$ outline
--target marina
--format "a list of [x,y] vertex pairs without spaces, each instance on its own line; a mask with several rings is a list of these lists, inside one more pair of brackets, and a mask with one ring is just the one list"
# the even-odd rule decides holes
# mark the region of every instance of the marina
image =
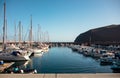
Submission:
[[38,54],[35,54],[31,56],[29,61],[22,61],[18,62],[20,61],[14,63],[8,70],[10,70],[16,67],[18,67],[22,70],[29,69],[36,69],[38,74],[43,73],[119,73],[120,71],[116,70],[118,71],[114,71],[110,68],[114,65],[112,64],[100,64],[101,60],[97,58],[93,58],[91,57],[85,56],[82,54],[76,51],[74,51],[70,48],[66,46],[67,47],[63,46],[65,47],[60,46],[62,47],[51,47],[49,50],[49,51]]
[[14,0],[0,0],[0,78],[24,78],[22,77],[29,78],[102,78],[120,78],[120,37],[119,32],[120,34],[120,28],[119,13],[118,9],[120,1],[116,0],[112,1],[100,1],[92,0],[94,1],[74,0],[51,0],[53,1],[47,0],[26,0],[22,1]]

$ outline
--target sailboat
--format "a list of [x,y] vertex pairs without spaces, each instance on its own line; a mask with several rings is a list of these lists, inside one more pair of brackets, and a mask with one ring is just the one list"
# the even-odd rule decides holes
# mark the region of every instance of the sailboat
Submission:
[[[30,43],[30,47],[34,54],[41,54],[42,52],[42,48],[32,47],[32,14],[31,17],[31,23],[29,36],[30,38],[29,37],[30,41],[29,39]],[[38,27],[38,29],[39,29],[39,28]]]
[[3,45],[2,43],[3,47],[3,51],[1,52],[0,53],[0,60],[7,61],[17,61],[30,60],[29,55],[28,57],[28,52],[26,52],[22,50],[17,50],[9,52],[6,52],[6,49],[5,36],[6,38],[5,34],[6,26],[5,28],[6,23],[5,25],[6,15],[5,16],[6,12],[6,4],[4,1],[4,20],[3,33]]

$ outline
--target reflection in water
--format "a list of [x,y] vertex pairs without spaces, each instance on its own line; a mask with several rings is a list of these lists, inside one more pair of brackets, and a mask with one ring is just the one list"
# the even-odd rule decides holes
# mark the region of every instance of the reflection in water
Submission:
[[[29,60],[29,61],[19,61],[14,63],[8,70],[10,69],[14,69],[15,67],[19,67],[19,69],[25,70],[24,69],[34,69],[34,63],[33,62],[35,62],[35,60],[38,61],[36,60],[37,58],[39,59],[40,57],[42,57],[43,53],[39,53],[39,54],[34,54],[34,56],[30,58],[33,59],[33,58],[36,58],[35,60]],[[35,64],[36,64],[36,63]]]

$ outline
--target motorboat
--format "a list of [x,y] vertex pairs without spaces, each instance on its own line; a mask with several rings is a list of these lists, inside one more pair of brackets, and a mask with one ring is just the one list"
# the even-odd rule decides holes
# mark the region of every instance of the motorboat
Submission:
[[102,65],[106,65],[113,64],[113,62],[114,54],[112,53],[104,53],[100,59],[100,64]]
[[29,55],[28,56],[27,52],[20,50],[22,51],[18,50],[20,51],[7,52],[1,52],[0,55],[0,60],[7,61],[21,61],[30,60]]
[[119,72],[120,74],[120,59],[118,59],[111,67],[111,70],[112,68],[113,72],[117,72],[118,73]]

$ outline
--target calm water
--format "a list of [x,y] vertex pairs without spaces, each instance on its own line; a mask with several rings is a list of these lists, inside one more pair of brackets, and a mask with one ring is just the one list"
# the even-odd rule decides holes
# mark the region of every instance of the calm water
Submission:
[[110,68],[110,66],[102,66],[99,64],[99,60],[96,60],[90,57],[86,57],[81,54],[77,53],[78,52],[73,52],[70,48],[64,47],[54,47],[50,49],[49,52],[46,52],[42,55],[36,55],[30,58],[32,59],[30,61],[22,62],[17,62],[12,66],[15,67],[13,66],[18,66],[19,64],[20,68],[24,69],[25,68],[32,68],[37,69],[38,73],[109,73],[113,71]]

